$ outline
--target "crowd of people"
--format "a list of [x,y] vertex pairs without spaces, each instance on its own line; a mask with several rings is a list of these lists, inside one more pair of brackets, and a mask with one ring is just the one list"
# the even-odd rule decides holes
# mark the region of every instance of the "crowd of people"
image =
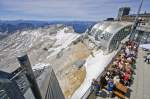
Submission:
[[134,41],[126,41],[121,50],[118,55],[117,55],[112,63],[107,69],[103,75],[101,76],[100,81],[96,81],[95,79],[93,80],[92,85],[93,86],[95,87],[95,94],[98,95],[101,89],[104,88],[109,92],[109,95],[108,96],[112,95],[114,89],[117,83],[120,83],[125,86],[128,87],[132,84],[133,78],[134,73],[135,75],[134,69],[136,68],[135,61],[136,63],[137,51],[138,46],[137,43]]

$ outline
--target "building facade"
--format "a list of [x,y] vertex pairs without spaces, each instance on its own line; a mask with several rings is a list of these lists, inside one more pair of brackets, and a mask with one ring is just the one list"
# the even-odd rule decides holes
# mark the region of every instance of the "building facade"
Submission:
[[49,84],[48,85],[46,94],[45,99],[65,99],[65,98],[61,89],[59,83],[55,74],[55,73],[51,67],[49,73],[50,73],[49,76],[50,77],[49,80]]
[[[150,13],[144,13],[139,15],[139,19],[141,22],[140,21],[141,25],[150,25]],[[121,17],[122,22],[123,21],[134,22],[136,15],[137,14],[134,14],[130,15],[125,15]]]
[[130,9],[130,7],[121,7],[123,8],[119,8],[119,10],[117,20],[121,20],[122,17],[126,15],[129,15]]

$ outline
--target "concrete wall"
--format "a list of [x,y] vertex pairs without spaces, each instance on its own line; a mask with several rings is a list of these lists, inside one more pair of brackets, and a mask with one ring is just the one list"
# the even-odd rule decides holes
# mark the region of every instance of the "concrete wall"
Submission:
[[50,77],[49,84],[47,90],[46,96],[45,99],[65,99],[61,89],[59,85],[58,81],[54,72],[52,68],[50,71]]

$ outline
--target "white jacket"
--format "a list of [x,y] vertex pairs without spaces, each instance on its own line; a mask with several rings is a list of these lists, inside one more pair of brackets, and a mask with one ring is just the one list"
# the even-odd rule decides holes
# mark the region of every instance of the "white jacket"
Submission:
[[150,53],[147,57],[147,59],[150,59]]

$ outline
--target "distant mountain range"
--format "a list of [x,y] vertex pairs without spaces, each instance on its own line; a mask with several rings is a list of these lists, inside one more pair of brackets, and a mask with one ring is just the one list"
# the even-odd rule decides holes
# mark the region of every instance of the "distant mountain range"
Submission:
[[84,33],[87,29],[91,29],[93,25],[94,25],[98,22],[92,21],[55,21],[53,22],[49,22],[49,24],[63,24],[67,26],[72,26],[74,28],[75,32],[80,33]]
[[15,33],[18,30],[22,30],[35,29],[39,27],[42,27],[55,24],[63,24],[67,26],[72,26],[74,28],[75,32],[80,33],[82,33],[86,31],[87,29],[92,27],[96,22],[86,21],[36,21],[24,20],[8,21],[4,21],[0,20],[0,35],[4,35],[2,36],[9,34]]
[[47,22],[39,21],[27,21],[21,20],[17,20],[15,21],[0,21],[0,31],[1,33],[5,33],[6,35],[6,33],[10,34],[16,32],[18,30],[20,30],[33,29],[47,25],[49,24]]

